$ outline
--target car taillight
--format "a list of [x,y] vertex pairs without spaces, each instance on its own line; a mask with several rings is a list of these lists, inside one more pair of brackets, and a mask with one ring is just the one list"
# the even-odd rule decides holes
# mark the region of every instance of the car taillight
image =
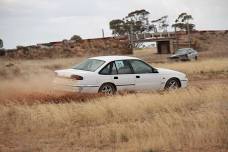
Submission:
[[77,80],[83,80],[83,77],[78,75],[71,75],[71,78]]

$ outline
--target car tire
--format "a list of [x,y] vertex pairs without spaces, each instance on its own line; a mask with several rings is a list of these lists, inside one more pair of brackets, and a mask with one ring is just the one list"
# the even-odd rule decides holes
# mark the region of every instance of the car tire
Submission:
[[181,87],[180,81],[176,78],[172,78],[170,79],[166,82],[165,89],[166,90],[173,90],[177,89]]
[[114,95],[116,93],[116,89],[114,85],[110,83],[106,83],[104,84],[100,87],[98,92],[106,95]]
[[196,62],[198,59],[198,57],[196,55],[195,58]]

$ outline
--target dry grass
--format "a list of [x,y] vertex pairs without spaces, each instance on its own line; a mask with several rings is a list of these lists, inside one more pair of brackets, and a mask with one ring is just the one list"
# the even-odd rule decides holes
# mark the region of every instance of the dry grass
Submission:
[[[224,84],[214,86],[211,84],[199,87],[192,86],[187,89],[174,92],[160,92],[129,94],[119,95],[112,97],[101,97],[98,95],[85,95],[60,93],[52,92],[51,83],[54,69],[67,68],[83,60],[83,58],[69,58],[67,59],[39,60],[1,60],[0,65],[0,152],[28,152],[33,151],[38,152],[61,151],[65,152],[80,151],[111,151],[136,152],[191,151],[224,151],[228,151],[228,86]],[[223,77],[227,81],[228,71],[228,62],[227,58],[217,58],[215,59],[208,59],[195,62],[161,63],[152,65],[159,67],[169,68],[187,73],[191,80],[199,79],[199,83],[206,78],[219,78]],[[153,62],[149,57],[145,59]],[[77,102],[86,100],[90,102]]]
[[204,90],[193,88],[166,93],[155,93],[133,94],[125,96],[106,97],[90,101],[92,102],[82,103],[50,104],[39,104],[30,106],[22,105],[10,105],[6,106],[0,105],[1,112],[0,113],[0,147],[1,151],[40,151],[42,152],[51,151],[137,151],[141,152],[154,151],[228,151],[228,121],[227,117],[228,113],[228,86],[214,86]]
[[201,61],[191,62],[178,62],[168,63],[158,64],[154,64],[154,66],[159,67],[167,68],[179,71],[186,73],[189,78],[192,79],[198,79],[198,80],[202,79],[206,79],[216,77],[223,77],[227,78],[228,74],[228,58],[214,58],[216,59],[199,60]]
[[167,67],[172,69],[181,71],[186,73],[190,75],[193,74],[211,73],[224,72],[228,72],[228,58],[217,58],[218,59],[199,60],[201,61],[191,62],[176,62],[170,63],[156,64],[156,66],[161,67]]
[[[57,69],[69,68],[70,67],[80,62],[86,58],[66,58],[64,59],[41,60],[2,60],[0,62],[0,79],[12,79],[16,78],[16,79],[20,78],[27,79],[33,79],[40,75],[42,76],[53,75],[53,71]],[[221,73],[223,74],[227,74],[228,68],[228,58],[219,58],[200,60],[196,62],[179,62],[157,63],[153,63],[153,59],[150,59],[150,56],[140,56],[138,52],[137,54],[136,52],[136,57],[137,55],[141,58],[152,64],[153,66],[157,67],[161,67],[168,68],[180,71],[185,73],[190,76],[193,76],[197,74],[217,74]]]

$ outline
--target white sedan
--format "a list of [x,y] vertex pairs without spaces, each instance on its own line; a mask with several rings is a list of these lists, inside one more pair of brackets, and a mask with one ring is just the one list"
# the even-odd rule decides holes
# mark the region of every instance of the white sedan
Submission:
[[102,56],[90,58],[79,64],[69,69],[59,70],[55,71],[56,75],[55,84],[56,88],[67,91],[83,92],[90,93],[98,93],[113,94],[118,91],[126,90],[137,91],[141,91],[162,90],[167,89],[186,88],[188,80],[185,74],[183,73],[171,70],[159,68],[155,68],[146,63],[138,58],[125,56]]

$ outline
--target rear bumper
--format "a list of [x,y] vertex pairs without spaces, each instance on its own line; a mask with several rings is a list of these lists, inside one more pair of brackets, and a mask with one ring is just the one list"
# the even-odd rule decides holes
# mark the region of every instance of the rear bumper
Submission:
[[99,86],[95,84],[93,85],[85,84],[81,84],[81,82],[77,80],[70,79],[68,78],[56,77],[53,81],[53,88],[54,90],[70,92],[74,92],[91,93],[97,93],[99,89]]

